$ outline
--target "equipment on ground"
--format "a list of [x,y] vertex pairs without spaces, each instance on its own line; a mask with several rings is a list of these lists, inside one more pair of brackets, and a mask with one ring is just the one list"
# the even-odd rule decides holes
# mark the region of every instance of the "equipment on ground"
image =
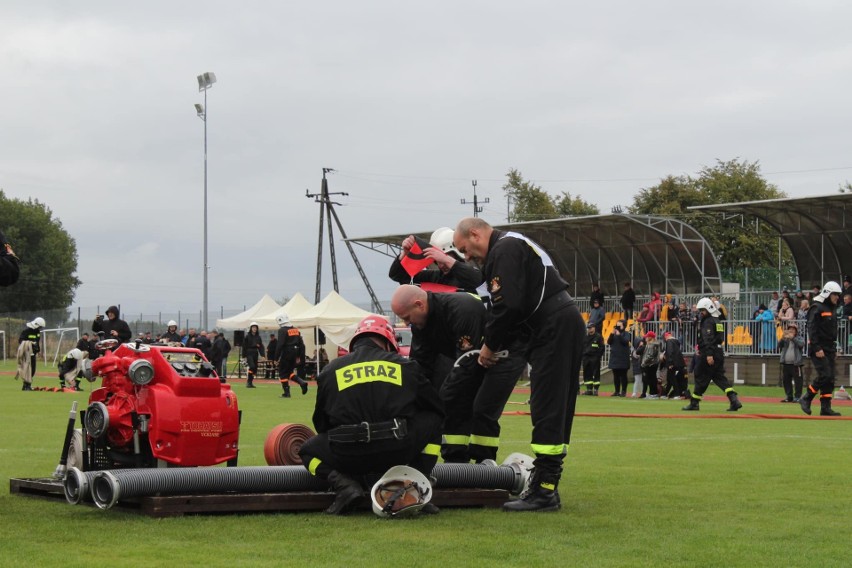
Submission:
[[237,464],[240,417],[236,396],[229,385],[221,383],[212,365],[198,349],[144,344],[137,342],[118,345],[115,340],[105,340],[98,344],[105,354],[91,363],[91,381],[96,375],[103,378],[101,387],[92,391],[84,418],[82,464],[83,470],[101,470],[119,467],[198,466],[213,465],[227,462],[230,467]]
[[419,471],[408,466],[394,466],[387,471],[373,486],[370,493],[373,511],[377,516],[389,518],[410,515],[420,511],[432,498],[432,489],[429,480]]

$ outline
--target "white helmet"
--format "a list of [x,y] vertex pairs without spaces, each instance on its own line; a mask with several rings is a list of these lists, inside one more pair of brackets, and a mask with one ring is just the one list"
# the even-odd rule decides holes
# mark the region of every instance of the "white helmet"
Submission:
[[285,314],[282,314],[276,317],[276,321],[280,327],[283,327],[289,325],[290,323],[289,317]]
[[79,349],[75,348],[68,352],[67,356],[75,359],[78,360],[82,359],[84,356],[83,352]]
[[814,297],[814,301],[819,302],[823,302],[833,293],[842,294],[843,292],[842,288],[837,282],[833,281],[827,281],[823,287],[822,291],[818,295]]
[[447,253],[452,252],[459,256],[463,256],[454,246],[453,242],[454,230],[447,227],[442,227],[435,230],[430,237],[430,244],[434,247],[439,248],[442,252]]
[[430,482],[422,473],[408,466],[393,466],[373,485],[371,492],[372,510],[379,517],[393,517],[409,515],[417,512],[431,500],[432,491]]
[[27,327],[32,328],[30,329],[43,328],[47,325],[46,324],[45,320],[41,317],[37,317],[32,321],[27,323]]
[[708,311],[711,316],[717,317],[721,314],[712,300],[706,297],[699,299],[696,305],[698,310],[704,309]]
[[252,321],[249,326],[249,331],[251,328],[252,327],[258,327],[259,330],[259,325],[256,321]]
[[173,320],[169,320],[168,324],[167,322],[167,327],[177,327],[177,322]]

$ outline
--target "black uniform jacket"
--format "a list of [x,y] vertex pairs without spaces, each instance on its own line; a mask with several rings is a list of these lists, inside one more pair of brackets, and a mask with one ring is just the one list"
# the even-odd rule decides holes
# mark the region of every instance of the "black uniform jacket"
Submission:
[[493,306],[485,327],[485,344],[494,351],[507,347],[521,334],[521,324],[533,316],[541,302],[567,289],[567,285],[539,246],[537,251],[529,242],[519,236],[512,236],[503,231],[493,230],[483,270]]
[[271,360],[277,360],[279,356],[278,355],[278,349],[279,341],[274,335],[267,344],[266,349],[267,357]]
[[383,351],[369,342],[360,342],[350,354],[331,361],[320,374],[318,380],[319,385],[313,423],[317,433],[324,433],[335,426],[358,424],[362,422],[375,423],[390,421],[395,418],[411,418],[419,411],[428,411],[443,416],[443,407],[436,390],[423,373],[418,364],[395,353]]
[[243,343],[243,354],[252,354],[256,353],[263,357],[265,351],[262,337],[258,334],[246,333]]
[[716,359],[723,356],[724,353],[722,348],[725,338],[724,324],[718,319],[708,314],[699,321],[699,332],[697,340],[699,356],[704,357],[712,356]]
[[4,245],[0,242],[0,247],[4,247],[0,254],[0,286],[9,286],[17,282],[19,278],[20,271],[18,257],[6,254]]
[[[224,351],[225,341],[224,337],[221,335],[217,335],[216,339],[212,343],[210,351],[209,358],[210,362],[216,364],[221,364],[225,357]],[[217,373],[220,369],[217,367]]]
[[33,342],[33,353],[35,354],[40,352],[40,329],[33,329],[26,327],[21,333],[19,337],[19,343],[25,341],[29,341]]
[[605,351],[605,346],[603,338],[601,334],[596,332],[590,335],[587,333],[584,337],[584,345],[583,356],[587,358],[592,357],[602,357]]
[[[132,333],[127,323],[118,317],[112,320],[106,317],[102,319],[94,320],[92,327],[92,331],[97,333],[102,331],[104,334],[103,339],[118,339],[120,343],[125,343],[131,340]],[[111,333],[114,329],[117,333],[117,337],[114,337]]]
[[478,296],[464,292],[454,293],[437,293],[427,292],[429,311],[425,327],[421,329],[412,326],[412,341],[410,358],[418,362],[431,377],[438,355],[442,355],[454,361],[465,352],[481,347],[484,327],[487,311]]
[[836,353],[837,332],[838,328],[835,308],[830,304],[815,302],[809,309],[807,317],[807,325],[808,337],[810,346],[809,353],[814,353],[820,350],[829,353]]
[[175,331],[167,331],[161,335],[161,340],[165,340],[166,342],[170,342],[181,343],[181,336]]
[[671,337],[665,340],[664,357],[664,367],[672,367],[676,369],[681,369],[685,367],[684,358],[679,340],[673,337]]
[[305,357],[305,345],[299,329],[291,326],[285,326],[279,328],[277,344],[278,351],[275,355],[276,361],[285,358],[294,359],[298,356],[303,362]]
[[483,279],[482,272],[474,265],[458,259],[446,275],[440,270],[430,268],[422,270],[412,277],[406,272],[398,256],[394,260],[389,270],[389,278],[401,284],[418,284],[424,282],[428,282],[452,286],[470,292],[475,292],[478,286],[482,285]]

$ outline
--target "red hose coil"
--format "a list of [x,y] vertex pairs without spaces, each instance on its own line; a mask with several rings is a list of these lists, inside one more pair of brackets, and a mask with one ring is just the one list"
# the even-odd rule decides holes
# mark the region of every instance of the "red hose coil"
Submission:
[[267,464],[271,466],[288,465],[302,465],[302,461],[299,455],[299,451],[304,442],[316,434],[307,426],[300,424],[284,423],[274,427],[267,436],[264,446],[264,454]]

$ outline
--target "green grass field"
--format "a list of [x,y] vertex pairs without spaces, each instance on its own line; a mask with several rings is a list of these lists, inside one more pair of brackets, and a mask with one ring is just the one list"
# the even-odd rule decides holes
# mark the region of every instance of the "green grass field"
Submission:
[[[545,514],[507,514],[498,510],[444,509],[440,515],[400,521],[383,520],[366,511],[343,517],[329,517],[321,513],[228,515],[153,519],[115,509],[105,510],[8,494],[8,478],[49,476],[57,465],[68,411],[74,399],[84,408],[89,393],[20,392],[20,383],[0,374],[0,477],[4,486],[0,496],[0,566],[444,566],[852,566],[852,551],[848,544],[852,507],[848,484],[852,466],[852,422],[831,420],[746,420],[577,417],[560,491],[563,510]],[[269,383],[251,391],[235,382],[242,416],[240,465],[263,465],[263,443],[270,428],[282,422],[310,423],[315,392],[281,400],[279,386]],[[682,402],[580,397],[577,412],[681,414]],[[529,416],[504,416],[500,459],[512,452],[529,453]],[[798,414],[797,405],[747,403],[741,413]],[[744,387],[740,395],[781,397],[781,388]],[[704,401],[701,415],[724,413],[727,403]],[[55,386],[54,376],[37,378],[36,384]],[[519,393],[511,400],[522,401],[527,397]],[[7,361],[0,371],[13,369]],[[507,410],[525,409],[513,404]]]

